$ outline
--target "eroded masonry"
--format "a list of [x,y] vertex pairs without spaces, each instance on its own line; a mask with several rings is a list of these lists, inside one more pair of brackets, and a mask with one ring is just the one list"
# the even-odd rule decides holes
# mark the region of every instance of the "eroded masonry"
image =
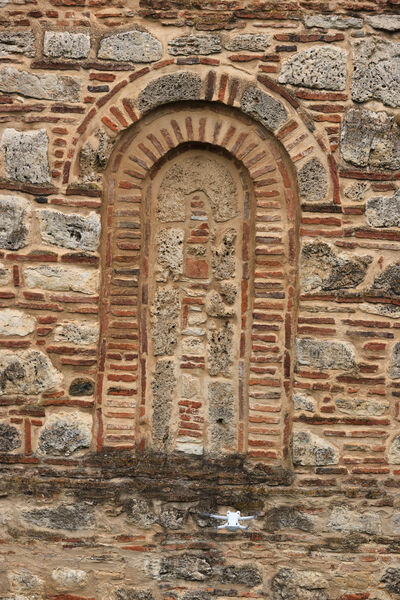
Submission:
[[[7,600],[223,600],[230,598],[265,598],[271,600],[387,600],[400,596],[400,191],[400,5],[398,0],[261,1],[241,0],[0,0],[0,598]],[[248,532],[214,532],[215,521],[201,513],[224,513],[228,508],[259,515]]]

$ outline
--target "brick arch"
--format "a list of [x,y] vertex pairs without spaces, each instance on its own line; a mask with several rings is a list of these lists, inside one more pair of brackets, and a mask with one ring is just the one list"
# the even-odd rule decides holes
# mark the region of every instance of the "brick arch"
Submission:
[[[144,449],[146,445],[146,361],[148,349],[146,330],[149,310],[146,288],[143,282],[153,267],[145,255],[148,241],[145,191],[148,184],[166,161],[183,148],[202,147],[229,156],[245,174],[243,181],[254,223],[243,228],[243,238],[249,246],[249,256],[243,253],[244,273],[241,285],[242,339],[241,359],[246,373],[246,385],[243,389],[237,425],[237,452],[246,453],[250,459],[279,465],[286,459],[289,428],[289,408],[292,384],[292,362],[291,358],[296,305],[296,286],[298,243],[298,205],[294,170],[284,151],[270,133],[249,117],[234,110],[207,104],[183,103],[153,110],[127,131],[115,148],[105,176],[106,185],[103,221],[103,268],[102,327],[97,396],[97,446]],[[250,359],[246,367],[243,362],[246,355]],[[254,306],[248,301],[254,294]]]

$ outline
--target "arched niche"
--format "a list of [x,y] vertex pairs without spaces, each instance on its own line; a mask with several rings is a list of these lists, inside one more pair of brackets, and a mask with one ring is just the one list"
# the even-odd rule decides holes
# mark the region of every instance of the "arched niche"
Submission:
[[288,435],[288,401],[292,384],[291,354],[296,290],[297,252],[297,214],[296,185],[288,159],[278,142],[257,123],[234,109],[192,103],[171,106],[151,112],[127,132],[114,151],[105,179],[104,237],[102,347],[99,366],[98,407],[99,427],[105,445],[167,453],[176,451],[192,454],[244,454],[258,461],[280,465],[285,458]]

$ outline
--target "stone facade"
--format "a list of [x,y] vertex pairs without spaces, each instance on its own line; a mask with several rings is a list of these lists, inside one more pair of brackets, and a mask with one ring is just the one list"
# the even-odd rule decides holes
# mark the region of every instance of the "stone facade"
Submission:
[[[123,0],[0,0],[0,418],[0,600],[204,600],[253,597],[274,600],[383,600],[400,597],[399,536],[400,392],[400,151],[399,106],[400,6],[397,0],[261,1]],[[209,513],[232,508],[259,515],[246,533],[215,533]]]

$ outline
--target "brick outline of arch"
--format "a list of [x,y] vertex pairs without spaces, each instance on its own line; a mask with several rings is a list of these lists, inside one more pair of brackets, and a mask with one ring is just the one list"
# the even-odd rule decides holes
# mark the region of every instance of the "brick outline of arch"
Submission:
[[[289,160],[299,168],[316,154],[322,163],[321,155],[324,145],[323,141],[314,139],[302,121],[288,108],[288,118],[274,133],[277,141],[272,141],[271,134],[253,121],[258,142],[246,146],[247,152],[243,151],[244,132],[233,125],[227,123],[227,119],[210,133],[201,118],[195,124],[189,114],[185,119],[184,127],[176,128],[170,119],[169,131],[166,127],[158,139],[148,140],[149,146],[141,149],[148,169],[161,158],[162,154],[184,142],[199,142],[225,146],[248,169],[258,196],[257,203],[265,210],[267,203],[272,207],[274,200],[261,200],[277,193],[275,178],[265,179],[266,173],[272,172],[271,165],[264,162],[265,152],[259,152],[260,146],[265,145],[274,161],[273,175],[280,175],[285,205],[284,209],[288,218],[287,261],[293,271],[292,278],[285,286],[288,296],[285,316],[278,326],[283,332],[285,349],[282,355],[282,367],[283,381],[270,376],[250,376],[249,381],[250,389],[275,389],[282,386],[286,395],[286,403],[284,407],[275,404],[260,406],[249,414],[248,456],[254,460],[274,464],[281,464],[288,456],[288,443],[290,430],[289,401],[291,393],[293,368],[291,358],[296,298],[296,289],[294,283],[297,253],[297,235],[295,221],[297,202],[294,192],[295,184],[290,175]],[[111,169],[113,175],[108,185],[106,272],[103,276],[104,288],[101,346],[99,364],[97,398],[97,450],[101,451],[104,445],[124,449],[143,448],[143,442],[135,437],[133,424],[136,418],[132,413],[119,410],[108,410],[106,397],[110,376],[107,360],[111,350],[117,350],[124,342],[113,342],[107,347],[107,334],[113,324],[108,317],[111,283],[112,256],[111,237],[114,211],[119,210],[111,197],[115,190],[114,180],[123,153],[136,137],[141,122],[133,108],[135,102],[125,96],[109,108],[109,113],[101,115],[101,122],[117,136],[132,123],[139,122],[126,136],[113,155]],[[203,82],[202,99],[239,107],[239,88],[244,85],[235,79],[229,84],[228,76],[222,75],[217,89],[215,72],[211,70]],[[139,193],[147,171],[136,162],[136,168],[117,184],[119,188],[134,189]],[[254,314],[254,325],[261,325],[271,319],[271,312],[267,307],[268,302],[260,302]],[[337,196],[337,185],[334,166],[330,160],[330,193],[335,203]],[[243,435],[247,420],[242,418],[239,428],[241,440],[237,446],[240,453],[247,445]],[[123,261],[131,261],[132,252],[139,253],[139,244],[135,248],[131,246],[119,254]],[[267,256],[269,250],[263,243],[263,236],[258,236],[256,255]],[[94,108],[77,130],[83,134],[96,112]],[[128,216],[132,221],[132,226],[139,227],[139,211]],[[129,326],[137,330],[139,326],[138,321],[129,321]],[[122,317],[117,329],[125,327]],[[290,155],[285,158],[279,145]],[[255,284],[265,285],[265,281],[256,280]],[[244,121],[251,122],[247,116],[243,115]],[[76,186],[71,185],[71,194]],[[118,92],[125,86],[119,86]]]

